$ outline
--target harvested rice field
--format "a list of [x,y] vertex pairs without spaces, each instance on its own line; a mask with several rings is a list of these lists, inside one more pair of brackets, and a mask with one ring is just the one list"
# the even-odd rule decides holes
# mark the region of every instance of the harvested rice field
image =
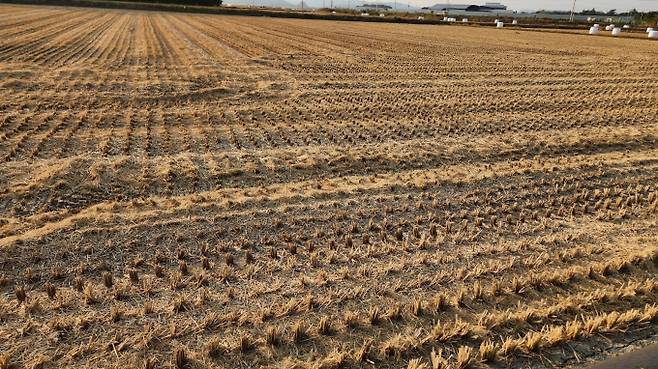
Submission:
[[474,27],[371,23],[32,6],[0,5],[0,368],[390,368],[427,369],[584,367],[625,348],[657,341],[658,326],[658,43],[643,39],[627,39]]

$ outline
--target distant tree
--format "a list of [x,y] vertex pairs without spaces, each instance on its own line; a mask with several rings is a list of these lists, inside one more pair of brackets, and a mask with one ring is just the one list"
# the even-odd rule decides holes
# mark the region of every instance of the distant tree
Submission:
[[595,8],[590,9],[592,10],[588,10],[586,9],[581,12],[582,15],[596,15],[600,13],[598,12],[597,12]]
[[606,15],[611,16],[617,15],[616,14],[616,9],[613,9],[609,10],[606,14]]
[[638,9],[633,9],[631,10],[626,12],[618,13],[616,14],[620,16],[625,16],[638,17],[642,15],[643,13],[636,10]]
[[129,1],[147,3],[159,3],[174,4],[186,5],[209,6],[221,6],[223,1],[221,0],[118,0],[121,1]]
[[649,12],[639,12],[633,16],[636,21],[638,21],[641,23],[645,23],[655,24],[658,20],[658,11],[651,11]]

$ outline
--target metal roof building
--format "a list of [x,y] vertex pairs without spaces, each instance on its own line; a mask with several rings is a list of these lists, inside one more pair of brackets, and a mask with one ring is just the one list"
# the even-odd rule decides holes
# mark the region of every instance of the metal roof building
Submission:
[[429,7],[424,8],[422,9],[439,12],[452,11],[477,12],[498,12],[507,10],[507,6],[497,2],[487,2],[483,5],[467,4],[439,3]]

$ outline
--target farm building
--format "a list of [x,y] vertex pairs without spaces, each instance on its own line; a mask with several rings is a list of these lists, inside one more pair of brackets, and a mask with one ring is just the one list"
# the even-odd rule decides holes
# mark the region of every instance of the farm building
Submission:
[[363,11],[388,11],[392,9],[392,7],[387,5],[381,4],[364,4],[359,6],[358,7],[357,5],[356,10]]
[[425,11],[436,13],[448,13],[458,15],[498,15],[511,14],[512,11],[507,10],[507,6],[497,2],[488,2],[483,5],[469,4],[454,4],[440,3],[429,7],[421,8]]

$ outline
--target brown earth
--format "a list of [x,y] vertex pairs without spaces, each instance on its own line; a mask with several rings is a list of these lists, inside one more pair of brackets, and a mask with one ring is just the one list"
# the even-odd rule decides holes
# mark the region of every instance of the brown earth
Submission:
[[453,26],[449,27],[146,12],[0,5],[0,232],[0,368],[160,368],[182,367],[197,368],[504,368],[585,367],[590,360],[630,342],[655,340],[658,317],[658,71],[656,41]]

